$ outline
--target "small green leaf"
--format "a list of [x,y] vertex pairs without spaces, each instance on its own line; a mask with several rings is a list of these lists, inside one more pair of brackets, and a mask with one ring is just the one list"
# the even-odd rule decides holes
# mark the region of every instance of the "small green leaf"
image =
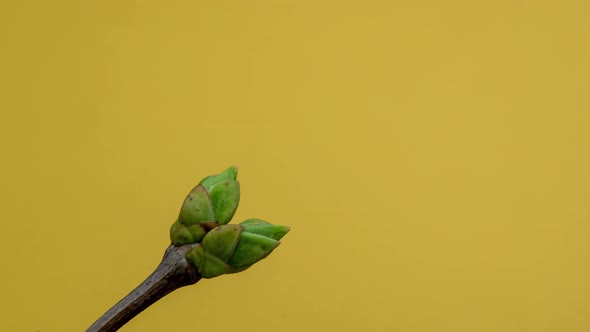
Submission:
[[179,218],[180,218],[180,222],[188,226],[196,224],[200,222],[213,221],[214,219],[213,207],[208,192],[200,185],[199,185],[193,189],[186,198],[182,206]]
[[240,223],[246,232],[262,235],[270,238],[276,240],[280,240],[283,236],[289,232],[290,228],[286,226],[274,225],[259,219],[249,219]]
[[228,261],[240,239],[240,233],[243,231],[242,226],[238,225],[223,225],[211,230],[204,238],[202,244],[206,253],[213,255],[217,257],[224,262]]
[[179,246],[185,244],[192,243],[193,239],[192,235],[185,225],[182,224],[177,220],[173,225],[170,230],[170,234],[171,242],[175,245]]
[[228,263],[232,266],[237,267],[242,267],[254,264],[267,256],[280,244],[279,241],[274,240],[265,236],[246,232],[242,232],[240,235],[240,240],[233,254]]
[[220,182],[227,181],[235,181],[237,178],[237,174],[238,170],[236,166],[232,166],[224,171],[216,175],[209,176],[203,179],[200,183],[207,191],[211,190],[212,186]]
[[188,259],[202,276],[201,271],[203,271],[203,268],[205,263],[204,252],[201,243],[190,250],[185,257]]
[[221,225],[227,224],[231,220],[237,209],[240,197],[240,191],[239,182],[235,181],[223,181],[212,186],[209,193],[213,207],[215,220]]
[[211,278],[219,276],[223,274],[231,273],[231,268],[228,264],[217,257],[209,253],[205,252],[205,263],[203,267],[202,271],[200,271],[201,276],[205,278]]

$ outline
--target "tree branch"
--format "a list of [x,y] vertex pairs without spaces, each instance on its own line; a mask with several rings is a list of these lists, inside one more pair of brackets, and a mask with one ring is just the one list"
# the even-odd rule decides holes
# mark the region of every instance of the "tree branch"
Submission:
[[170,245],[166,250],[162,261],[153,273],[135,289],[110,309],[89,328],[86,332],[109,332],[116,331],[130,320],[154,303],[171,292],[179,288],[196,283],[201,277],[193,266],[186,260],[185,255],[197,244],[187,244],[189,245],[178,246]]

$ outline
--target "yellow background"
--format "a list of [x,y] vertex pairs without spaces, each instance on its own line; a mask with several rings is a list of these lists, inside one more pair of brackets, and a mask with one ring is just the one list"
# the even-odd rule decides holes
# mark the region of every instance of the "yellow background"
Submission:
[[590,331],[590,78],[590,6],[588,1],[120,1],[4,1],[0,4],[1,93],[0,280],[0,331],[82,331],[153,271],[169,241],[168,231],[186,194],[202,178],[233,164],[239,165],[243,197],[235,220],[257,217],[293,227],[281,246],[268,258],[244,273],[207,280],[170,294],[124,327],[123,331]]

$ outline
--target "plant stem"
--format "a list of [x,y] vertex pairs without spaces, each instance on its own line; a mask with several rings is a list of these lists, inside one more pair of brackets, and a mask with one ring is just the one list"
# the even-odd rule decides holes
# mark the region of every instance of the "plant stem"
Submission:
[[86,332],[109,332],[116,331],[134,317],[151,305],[169,293],[181,287],[193,284],[200,280],[201,277],[196,270],[185,258],[186,255],[196,244],[190,244],[188,245],[178,246],[170,245],[166,250],[162,261],[153,273],[135,289],[110,309],[89,328]]

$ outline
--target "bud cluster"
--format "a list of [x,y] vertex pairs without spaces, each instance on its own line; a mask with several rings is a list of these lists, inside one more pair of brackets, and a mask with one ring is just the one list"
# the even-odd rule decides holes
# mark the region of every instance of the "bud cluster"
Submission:
[[258,219],[249,219],[239,224],[227,225],[232,218],[238,206],[240,195],[240,187],[237,178],[237,167],[231,167],[221,173],[204,179],[189,193],[184,202],[178,218],[171,228],[170,233],[171,243],[177,246],[188,244],[198,244],[186,256],[204,278],[211,278],[224,274],[241,272],[267,256],[280,244],[279,240],[289,231],[289,227],[274,225]]

